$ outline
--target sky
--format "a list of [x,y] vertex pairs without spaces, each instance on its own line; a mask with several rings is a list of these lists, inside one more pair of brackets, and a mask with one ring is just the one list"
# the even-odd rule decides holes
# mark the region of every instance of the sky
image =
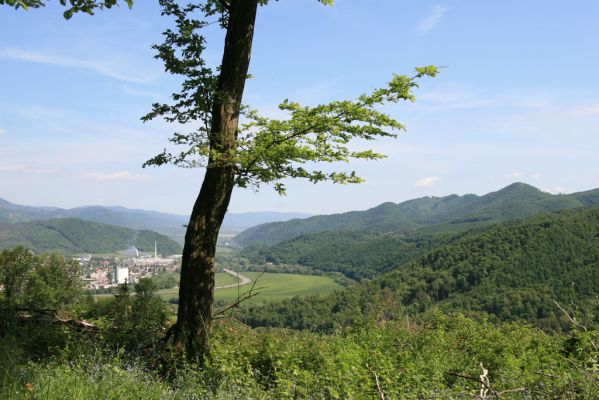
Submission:
[[[311,0],[280,0],[258,10],[250,72],[253,78],[247,83],[243,102],[267,115],[277,115],[277,105],[286,98],[307,105],[354,97],[386,84],[394,73],[410,74],[416,66],[435,65],[442,67],[438,77],[423,79],[415,92],[416,102],[387,106],[384,110],[408,127],[396,138],[371,143],[372,148],[387,155],[383,160],[354,162],[335,166],[337,170],[355,171],[366,181],[358,185],[312,184],[299,181],[287,181],[287,196],[280,197],[272,188],[236,189],[228,211],[292,211],[316,214],[363,210],[387,201],[398,202],[425,196],[492,192],[518,180],[552,193],[570,193],[599,187],[599,53],[599,2],[595,0],[506,0],[480,1],[336,0],[332,8]],[[203,170],[171,167],[142,168],[143,162],[164,149],[174,128],[162,120],[144,124],[139,119],[150,110],[152,102],[167,102],[180,81],[165,73],[150,46],[161,41],[161,33],[173,23],[161,15],[157,1],[137,0],[130,11],[127,7],[97,12],[96,16],[78,15],[65,22],[57,0],[42,9],[23,11],[0,6],[0,197],[18,204],[71,208],[86,205],[114,205],[182,214],[189,214],[202,182]],[[221,57],[223,35],[214,24],[207,32],[208,46],[205,55],[210,65],[217,65]]]

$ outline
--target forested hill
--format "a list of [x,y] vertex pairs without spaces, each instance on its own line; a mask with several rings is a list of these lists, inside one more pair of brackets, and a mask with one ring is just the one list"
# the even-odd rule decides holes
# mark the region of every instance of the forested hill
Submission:
[[535,214],[590,205],[599,203],[599,189],[567,195],[553,195],[523,183],[515,183],[495,192],[482,196],[471,194],[462,196],[454,195],[443,197],[426,197],[399,203],[385,203],[368,210],[321,216],[285,222],[269,223],[251,228],[234,237],[233,243],[242,246],[257,245],[273,245],[306,234],[329,231],[357,231],[383,233],[388,232],[409,232],[417,228],[445,225],[439,228],[444,231],[464,231],[478,226],[528,217]]
[[6,249],[21,245],[37,252],[55,251],[67,254],[86,253],[110,253],[136,246],[140,251],[154,252],[154,242],[157,242],[159,253],[166,255],[180,254],[182,250],[178,243],[164,235],[148,230],[134,230],[126,228],[71,218],[62,218],[43,221],[38,221],[12,224],[0,223],[0,249]]
[[359,280],[365,278],[370,278],[393,269],[400,265],[416,258],[435,248],[447,243],[459,235],[450,232],[418,233],[407,234],[390,232],[386,233],[355,231],[328,231],[304,235],[269,247],[259,246],[252,246],[242,249],[241,254],[253,263],[257,264],[272,263],[276,265],[283,264],[300,265],[316,271],[333,272],[340,272],[352,279]]
[[490,315],[494,319],[506,321],[524,319],[545,328],[554,329],[558,327],[559,311],[552,300],[560,302],[572,310],[579,310],[578,317],[584,319],[594,314],[594,324],[599,323],[599,312],[597,300],[599,293],[599,206],[584,209],[563,211],[532,217],[521,222],[499,225],[467,234],[450,244],[438,248],[419,258],[373,280],[328,297],[296,302],[292,308],[285,303],[250,309],[244,316],[251,325],[281,325],[299,328],[328,327],[353,321],[356,315],[374,313],[385,318],[397,318],[406,314],[417,315],[435,306],[448,310]]
[[[117,206],[87,206],[65,209],[54,207],[37,207],[15,204],[0,198],[0,223],[18,223],[59,218],[75,218],[95,222],[124,227],[137,230],[152,230],[168,236],[176,240],[183,242],[185,227],[189,220],[189,216],[137,209],[133,209]],[[284,212],[247,212],[245,213],[227,213],[222,226],[224,230],[231,229],[235,230],[246,229],[253,226],[269,222],[284,221],[294,218],[304,218],[310,216],[309,214]]]

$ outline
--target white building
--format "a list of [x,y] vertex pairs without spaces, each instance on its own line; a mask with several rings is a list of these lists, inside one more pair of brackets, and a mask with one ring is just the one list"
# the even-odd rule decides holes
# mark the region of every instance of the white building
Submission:
[[115,269],[116,274],[115,275],[115,283],[120,284],[122,284],[129,281],[129,268],[125,266],[126,267],[122,267],[120,266]]

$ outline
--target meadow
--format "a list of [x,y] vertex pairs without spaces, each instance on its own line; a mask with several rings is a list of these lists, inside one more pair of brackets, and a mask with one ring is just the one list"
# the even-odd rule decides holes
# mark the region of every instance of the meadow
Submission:
[[[328,276],[322,276],[276,273],[263,273],[242,271],[241,274],[252,279],[252,283],[236,288],[216,289],[216,301],[230,302],[251,289],[255,281],[254,291],[260,293],[248,300],[246,304],[259,304],[271,301],[292,298],[296,296],[307,296],[319,294],[327,294],[337,290],[341,290],[344,288]],[[231,275],[224,273],[216,273],[216,285],[217,287],[235,283],[237,280]],[[178,287],[168,289],[164,289],[157,292],[163,299],[167,300],[178,297]]]

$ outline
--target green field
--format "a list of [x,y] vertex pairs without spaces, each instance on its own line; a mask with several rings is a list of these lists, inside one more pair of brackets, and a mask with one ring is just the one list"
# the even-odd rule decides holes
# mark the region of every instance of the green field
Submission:
[[[303,296],[319,294],[326,294],[336,290],[340,290],[344,288],[331,278],[326,276],[301,275],[295,274],[271,273],[264,273],[259,279],[254,287],[255,292],[256,291],[261,293],[247,302],[253,304],[266,302],[299,296]],[[238,294],[237,288],[216,290],[216,299],[228,301],[235,299]],[[243,272],[243,274],[251,279],[253,283],[261,274],[257,272]],[[239,288],[239,293],[245,293],[251,288],[251,284]]]
[[[318,294],[326,294],[336,290],[340,290],[344,288],[331,278],[326,276],[321,276],[275,273],[264,273],[255,285],[254,290],[260,292],[259,295],[249,300],[246,304],[255,304],[299,296],[304,296]],[[216,290],[216,300],[230,301],[235,299],[238,294],[237,288],[224,289]],[[235,283],[236,279],[228,274],[222,273],[216,273],[216,286],[220,286]],[[239,287],[239,293],[245,293],[251,288],[252,284],[261,274],[257,272],[244,272],[241,274],[253,280],[252,283]],[[178,297],[178,288],[160,290],[158,293],[166,300]]]

